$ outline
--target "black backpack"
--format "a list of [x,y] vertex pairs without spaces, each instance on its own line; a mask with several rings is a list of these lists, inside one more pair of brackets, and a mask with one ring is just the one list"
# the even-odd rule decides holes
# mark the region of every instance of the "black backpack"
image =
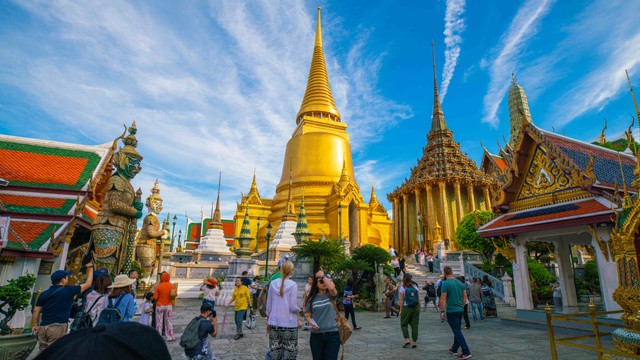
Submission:
[[97,325],[103,325],[120,322],[124,319],[117,308],[125,295],[121,295],[118,299],[114,305],[112,301],[112,298],[108,298],[108,306],[104,309],[102,311],[99,316]]
[[433,284],[429,284],[426,289],[427,291],[427,295],[430,297],[436,297],[437,294],[435,289],[435,285]]
[[93,319],[91,319],[90,313],[99,300],[101,300],[104,296],[103,294],[97,298],[89,308],[86,312],[84,309],[80,311],[75,314],[74,319],[70,326],[70,331],[72,332],[87,328],[93,328]]
[[191,320],[185,329],[181,337],[179,343],[182,348],[186,350],[192,349],[196,347],[200,343],[200,339],[198,335],[199,325],[200,325],[200,321],[205,320],[198,316]]

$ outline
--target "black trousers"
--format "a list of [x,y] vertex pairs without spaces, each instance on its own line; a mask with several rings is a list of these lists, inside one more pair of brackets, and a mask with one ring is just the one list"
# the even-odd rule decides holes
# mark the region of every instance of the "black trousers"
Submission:
[[355,318],[355,314],[353,304],[344,304],[345,314],[346,319],[348,320],[351,314],[351,319],[354,329],[357,327]]
[[466,304],[464,305],[463,314],[463,320],[464,318],[466,328],[470,328],[470,323],[468,313],[468,304]]

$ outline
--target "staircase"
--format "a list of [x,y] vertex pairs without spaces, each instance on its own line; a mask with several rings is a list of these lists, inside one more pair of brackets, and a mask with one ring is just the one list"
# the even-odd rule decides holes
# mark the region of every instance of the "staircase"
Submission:
[[412,275],[413,281],[417,283],[421,289],[427,280],[434,283],[439,279],[440,272],[434,268],[434,273],[429,273],[428,266],[423,266],[425,267],[419,265],[414,262],[409,262],[411,263],[406,264],[406,273]]

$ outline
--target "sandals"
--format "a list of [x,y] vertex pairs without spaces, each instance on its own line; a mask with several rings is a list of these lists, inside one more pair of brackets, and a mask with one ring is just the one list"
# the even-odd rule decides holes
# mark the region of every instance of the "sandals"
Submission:
[[403,347],[403,348],[407,348],[411,347],[411,343],[409,342],[408,342],[404,344]]

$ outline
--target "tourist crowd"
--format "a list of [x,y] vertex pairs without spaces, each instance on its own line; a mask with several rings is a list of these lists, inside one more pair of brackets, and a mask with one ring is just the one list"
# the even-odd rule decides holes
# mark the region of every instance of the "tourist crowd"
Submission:
[[[51,275],[52,286],[41,294],[34,305],[32,321],[33,334],[37,336],[40,348],[39,358],[48,359],[65,353],[57,343],[75,342],[114,333],[113,327],[127,327],[143,334],[153,328],[151,339],[175,341],[172,322],[173,302],[177,294],[168,273],[161,273],[160,282],[153,291],[144,294],[138,324],[134,325],[130,322],[138,310],[135,299],[137,272],[133,271],[128,275],[119,275],[114,278],[104,269],[93,271],[93,266],[88,263],[86,283],[75,286],[68,286],[70,271],[58,270]],[[310,331],[309,344],[313,360],[336,360],[352,330],[358,330],[354,308],[358,296],[352,279],[348,279],[340,302],[344,310],[344,318],[338,308],[338,292],[331,276],[320,271],[309,277],[305,286],[302,304],[298,304],[298,284],[292,280],[294,264],[285,258],[278,261],[278,271],[262,285],[258,276],[250,279],[246,271],[236,279],[233,293],[224,306],[233,306],[236,329],[235,340],[243,338],[243,322],[249,318],[247,326],[255,325],[255,316],[258,311],[266,320],[266,330],[269,340],[265,359],[296,359],[298,352],[298,330]],[[384,279],[384,288],[380,289],[385,305],[385,318],[398,317],[405,348],[417,348],[420,314],[428,309],[430,304],[439,313],[441,322],[447,322],[453,334],[453,342],[449,352],[462,360],[473,357],[462,331],[462,321],[466,329],[470,329],[469,307],[474,321],[498,316],[491,281],[487,276],[469,281],[462,277],[455,277],[450,267],[445,267],[437,282],[427,281],[421,288],[406,271],[407,256],[400,255],[390,246],[394,274]],[[201,360],[216,359],[208,338],[218,335],[216,303],[221,291],[214,277],[207,277],[200,288],[203,296],[199,314],[193,318],[183,333],[180,342],[188,359]],[[415,251],[415,263],[433,270],[432,254]],[[165,359],[168,354],[164,342],[160,341],[165,351],[153,359]],[[69,317],[74,319],[69,328]],[[351,318],[352,328],[347,324]]]

